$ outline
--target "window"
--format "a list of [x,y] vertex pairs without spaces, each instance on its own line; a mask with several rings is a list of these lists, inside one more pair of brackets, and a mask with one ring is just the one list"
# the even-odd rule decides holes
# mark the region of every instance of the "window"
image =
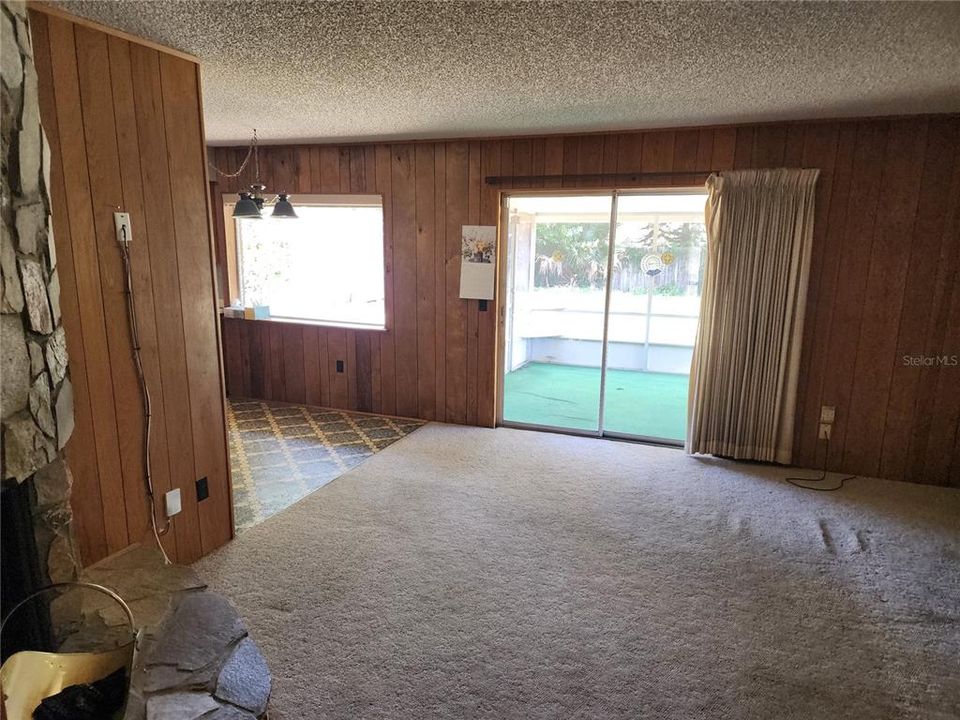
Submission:
[[298,219],[271,219],[266,209],[262,219],[232,220],[232,203],[225,206],[228,222],[235,229],[236,267],[232,290],[244,306],[267,305],[271,317],[328,324],[385,328],[384,244],[382,200],[380,196],[352,195],[303,195],[290,198],[296,209]]

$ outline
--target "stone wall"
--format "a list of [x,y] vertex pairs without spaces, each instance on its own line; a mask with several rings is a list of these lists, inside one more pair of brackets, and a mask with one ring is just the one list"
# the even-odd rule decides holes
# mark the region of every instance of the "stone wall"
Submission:
[[2,71],[2,249],[0,256],[0,351],[2,359],[2,392],[0,411],[2,415],[2,479],[4,483],[32,480],[35,489],[37,537],[52,580],[70,579],[76,569],[69,500],[71,480],[62,450],[73,430],[73,394],[69,376],[66,344],[61,319],[56,254],[52,234],[49,193],[50,151],[39,119],[38,86],[25,3],[2,0],[0,4]]

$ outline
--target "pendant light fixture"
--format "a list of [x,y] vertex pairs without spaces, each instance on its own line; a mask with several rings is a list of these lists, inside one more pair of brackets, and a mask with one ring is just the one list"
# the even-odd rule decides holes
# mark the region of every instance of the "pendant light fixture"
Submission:
[[262,210],[265,205],[273,205],[273,211],[270,216],[272,219],[298,218],[286,192],[280,192],[268,202],[265,198],[266,187],[260,180],[260,173],[258,143],[256,129],[253,130],[253,136],[246,156],[237,171],[233,173],[225,173],[211,163],[211,167],[219,176],[227,178],[235,178],[242,174],[252,157],[254,161],[255,182],[249,186],[249,192],[240,192],[232,214],[235,219],[262,219]]

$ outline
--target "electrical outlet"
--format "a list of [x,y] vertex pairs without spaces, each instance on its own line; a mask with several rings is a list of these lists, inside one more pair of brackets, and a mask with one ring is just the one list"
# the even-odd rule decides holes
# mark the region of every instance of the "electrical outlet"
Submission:
[[196,493],[198,502],[207,499],[209,496],[208,480],[205,476],[196,481]]
[[821,407],[820,423],[831,424],[835,421],[835,406],[827,406],[825,405]]
[[336,363],[336,372],[339,373],[343,373],[344,371],[344,361],[342,360],[337,360]]
[[831,437],[831,433],[832,425],[828,423],[820,423],[818,433],[818,440],[825,440],[829,441]]
[[129,213],[123,212],[115,212],[114,215],[117,242],[121,244],[129,244],[132,239],[132,231]]
[[174,516],[180,513],[182,508],[181,497],[181,493],[179,488],[169,491],[165,495],[165,504],[166,516],[169,518]]

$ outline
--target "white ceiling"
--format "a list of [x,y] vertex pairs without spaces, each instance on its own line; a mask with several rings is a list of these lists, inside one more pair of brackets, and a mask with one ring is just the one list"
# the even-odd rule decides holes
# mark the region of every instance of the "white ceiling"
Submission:
[[264,141],[398,139],[506,135],[862,115],[960,111],[960,2],[727,3],[723,2],[311,2],[284,0],[268,2],[74,0],[54,3],[67,10],[196,55],[202,62],[207,139],[213,144],[244,143],[255,126]]

